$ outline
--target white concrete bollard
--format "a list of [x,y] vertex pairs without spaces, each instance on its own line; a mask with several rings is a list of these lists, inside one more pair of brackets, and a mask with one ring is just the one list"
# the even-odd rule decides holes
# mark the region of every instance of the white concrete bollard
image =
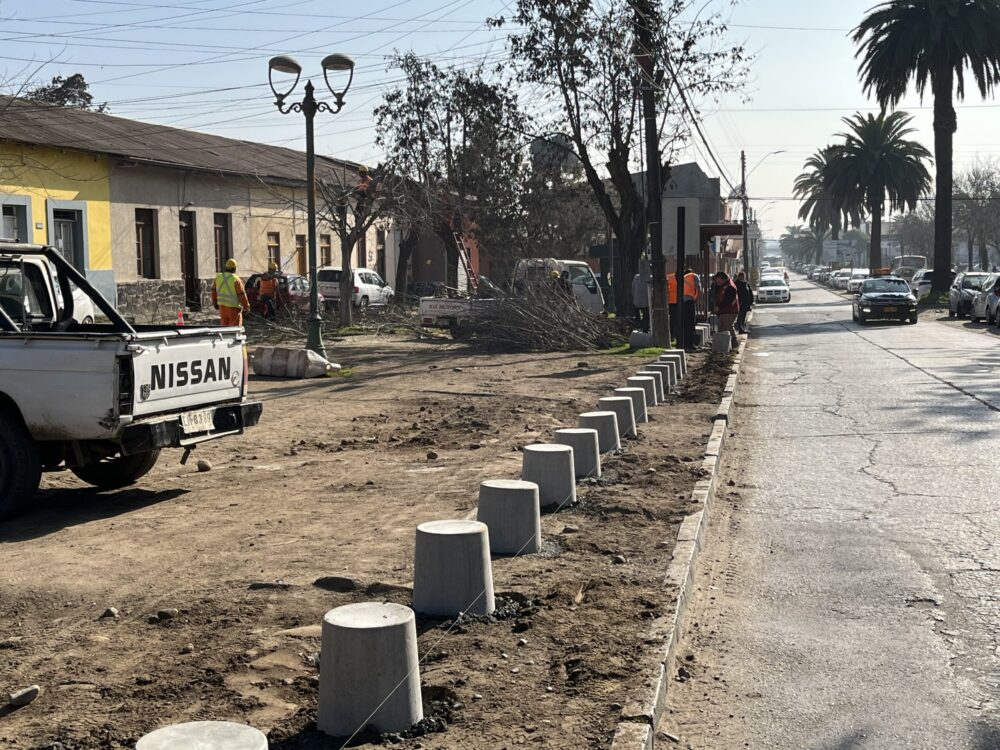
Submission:
[[728,331],[724,331],[713,334],[712,342],[712,349],[714,353],[729,354],[732,348],[732,338]]
[[346,737],[370,725],[380,732],[400,732],[423,719],[416,629],[414,612],[408,607],[391,603],[364,602],[341,606],[327,612],[323,618],[317,727],[323,733],[336,737]]
[[667,391],[665,379],[662,372],[655,370],[643,369],[636,373],[636,377],[652,377],[656,382],[656,399],[657,403],[665,400]]
[[486,524],[470,520],[443,520],[423,523],[417,527],[414,562],[413,610],[430,616],[453,617],[462,612],[480,615],[492,614],[495,606],[488,530]]
[[612,411],[597,411],[581,414],[578,419],[578,427],[597,430],[599,449],[601,454],[620,449],[620,438],[616,413]]
[[698,346],[707,346],[711,341],[712,333],[711,326],[707,324],[699,324],[696,328],[696,336],[698,340]]
[[660,360],[663,361],[671,359],[675,359],[679,361],[680,372],[679,373],[681,379],[686,376],[688,372],[686,351],[682,349],[667,349],[660,356]]
[[626,387],[633,388],[643,388],[646,392],[646,398],[645,403],[647,408],[659,404],[658,391],[658,380],[652,376],[637,376],[626,378]]
[[554,434],[554,441],[558,444],[570,446],[573,450],[574,468],[576,478],[601,477],[601,467],[598,430],[594,429],[581,428],[573,429],[557,429]]
[[531,554],[539,552],[541,544],[539,489],[537,483],[520,480],[499,479],[483,481],[480,486],[477,514],[477,520],[488,527],[490,549],[493,554]]
[[265,735],[256,729],[247,725],[225,721],[195,721],[160,728],[140,738],[135,746],[136,750],[268,750],[268,742]]
[[677,376],[678,364],[675,360],[653,363],[646,366],[646,370],[659,372],[662,377],[666,391],[669,391],[677,385],[678,380]]
[[659,361],[660,364],[669,364],[674,367],[676,378],[675,385],[685,378],[685,373],[682,361],[675,355],[662,355]]
[[626,387],[614,389],[615,396],[624,397],[632,399],[633,413],[636,424],[645,423],[649,422],[646,410],[646,402],[645,400],[646,392],[644,388],[636,387]]
[[571,446],[556,444],[534,444],[523,447],[522,466],[522,480],[536,483],[539,488],[539,501],[542,508],[560,507],[576,501],[574,454]]
[[612,411],[616,414],[619,438],[628,435],[637,436],[636,422],[632,398],[628,397],[609,397],[600,399],[598,404],[599,410]]

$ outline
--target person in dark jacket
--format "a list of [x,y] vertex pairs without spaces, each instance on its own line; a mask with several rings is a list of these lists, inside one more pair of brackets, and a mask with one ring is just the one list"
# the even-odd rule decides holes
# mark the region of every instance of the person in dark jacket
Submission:
[[713,278],[713,310],[719,317],[720,321],[719,325],[720,331],[726,331],[730,333],[733,351],[737,348],[738,338],[734,326],[740,311],[739,293],[736,286],[728,275],[722,271],[718,271]]
[[736,329],[738,333],[748,333],[746,322],[746,318],[754,303],[754,294],[752,288],[747,279],[745,272],[740,271],[737,275],[736,280],[736,284],[740,309],[736,324]]

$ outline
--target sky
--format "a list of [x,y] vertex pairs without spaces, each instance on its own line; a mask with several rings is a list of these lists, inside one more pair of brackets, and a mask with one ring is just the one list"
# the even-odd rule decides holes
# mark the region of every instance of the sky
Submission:
[[[277,54],[293,54],[323,91],[320,59],[335,51],[353,56],[358,67],[342,113],[319,115],[316,123],[319,152],[364,163],[377,163],[372,112],[384,93],[400,79],[386,64],[394,51],[414,51],[444,65],[474,66],[480,59],[499,64],[508,59],[503,30],[486,28],[485,18],[508,15],[511,0],[245,0],[0,0],[0,61],[10,90],[25,80],[43,81],[57,75],[85,74],[97,102],[107,102],[114,115],[302,149],[305,129],[300,115],[279,115],[267,83],[267,58]],[[723,193],[738,180],[741,149],[747,153],[749,191],[767,239],[777,237],[786,225],[797,223],[798,203],[791,199],[793,182],[806,158],[844,129],[840,119],[856,111],[878,111],[857,84],[857,66],[849,34],[875,0],[744,0],[734,6],[727,0],[705,0],[727,18],[729,38],[756,54],[745,95],[699,103],[707,145],[696,138],[674,161],[698,161],[710,175],[721,176],[706,152],[712,150],[722,167]],[[957,107],[959,127],[955,142],[956,171],[978,160],[1000,157],[1000,102],[979,100],[978,92]],[[931,102],[911,95],[899,106],[915,115],[916,139],[933,148]]]

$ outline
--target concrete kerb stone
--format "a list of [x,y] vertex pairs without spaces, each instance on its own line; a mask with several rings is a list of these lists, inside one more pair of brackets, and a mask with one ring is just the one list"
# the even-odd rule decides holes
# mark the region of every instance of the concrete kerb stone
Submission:
[[732,376],[721,401],[706,449],[703,465],[705,477],[694,484],[690,499],[696,510],[684,518],[677,531],[673,553],[664,575],[664,585],[674,591],[674,603],[672,609],[652,623],[646,642],[651,650],[650,659],[643,659],[644,674],[636,680],[637,687],[627,696],[612,744],[612,750],[655,750],[655,729],[666,706],[667,695],[675,671],[677,646],[683,634],[686,611],[692,592],[694,573],[700,552],[703,547],[717,488],[719,472],[728,429],[728,423],[738,387],[743,353],[747,345],[747,336],[742,336],[732,368]]

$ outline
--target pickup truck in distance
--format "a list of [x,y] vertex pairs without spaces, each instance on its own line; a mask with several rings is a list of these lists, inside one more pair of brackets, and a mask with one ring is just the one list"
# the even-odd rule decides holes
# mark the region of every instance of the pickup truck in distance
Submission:
[[[85,482],[106,490],[131,485],[153,467],[162,448],[192,448],[201,442],[237,434],[258,423],[263,405],[246,399],[248,373],[244,331],[237,327],[132,326],[55,248],[0,241],[0,521],[14,516],[32,504],[43,472],[68,469]],[[108,323],[79,323],[74,320],[74,287],[89,298]]]

